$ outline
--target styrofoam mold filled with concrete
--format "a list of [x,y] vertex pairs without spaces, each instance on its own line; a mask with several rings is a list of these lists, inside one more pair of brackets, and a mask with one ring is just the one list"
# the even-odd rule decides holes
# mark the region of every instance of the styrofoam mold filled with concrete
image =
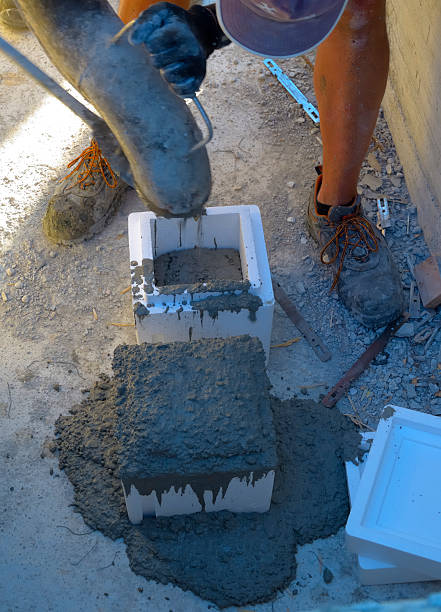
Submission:
[[409,569],[435,579],[441,579],[441,469],[441,418],[395,406],[390,405],[385,407],[371,448],[346,527],[346,540],[349,549],[357,554]]
[[[373,585],[414,582],[426,581],[430,581],[434,578],[419,573],[411,568],[407,568],[380,561],[372,557],[357,555],[357,561],[358,573],[361,584],[366,585]],[[345,465],[346,471],[349,497],[351,508],[355,501],[361,478],[363,474],[370,446],[374,438],[374,432],[364,432],[362,435],[362,449],[366,451],[358,464],[348,460]]]
[[144,516],[166,516],[225,510],[233,512],[266,512],[270,506],[277,460],[275,435],[269,393],[270,384],[265,371],[265,355],[260,340],[249,335],[224,339],[209,339],[163,344],[147,344],[117,347],[114,352],[113,367],[117,390],[117,425],[115,433],[119,443],[118,464],[129,518],[132,523],[140,523]]
[[[191,340],[206,337],[226,337],[246,334],[260,338],[268,359],[274,307],[274,296],[260,212],[257,206],[227,206],[223,207],[209,207],[199,219],[161,218],[150,212],[132,213],[129,217],[129,242],[134,314],[138,343],[146,342],[153,343]],[[154,275],[154,260],[163,254],[195,247],[215,249],[230,248],[239,250],[243,280],[237,281],[215,281],[190,285],[156,286]]]

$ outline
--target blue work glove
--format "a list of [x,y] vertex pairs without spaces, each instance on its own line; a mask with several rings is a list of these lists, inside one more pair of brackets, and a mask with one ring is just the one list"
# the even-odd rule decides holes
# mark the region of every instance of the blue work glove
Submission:
[[193,7],[188,11],[168,2],[160,2],[141,13],[136,20],[129,33],[129,40],[132,45],[144,44],[151,55],[154,66],[160,70],[163,77],[170,85],[176,94],[185,97],[192,97],[200,86],[206,74],[206,59],[214,50],[223,47],[230,42],[221,29],[216,18],[215,8],[197,6]]

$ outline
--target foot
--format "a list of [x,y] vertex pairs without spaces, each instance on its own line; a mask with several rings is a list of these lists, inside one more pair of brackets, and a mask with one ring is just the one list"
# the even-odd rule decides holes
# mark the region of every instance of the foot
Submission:
[[107,161],[102,155],[97,142],[93,139],[90,146],[85,149],[78,157],[69,164],[68,168],[73,168],[69,174],[61,180],[49,202],[43,221],[43,229],[48,238],[57,244],[67,244],[88,239],[101,231],[119,208],[122,195],[127,188],[126,184],[115,176]]
[[13,0],[0,0],[0,22],[4,25],[13,30],[21,31],[29,29],[28,27],[15,1]]
[[332,266],[335,275],[331,291],[336,287],[342,302],[358,321],[367,327],[374,328],[381,327],[398,318],[402,313],[404,304],[403,293],[400,276],[384,237],[368,220],[363,214],[359,196],[355,197],[351,204],[343,206],[330,206],[320,203],[317,198],[323,178],[320,172],[310,199],[308,210],[308,225],[311,236],[321,247],[321,263]]

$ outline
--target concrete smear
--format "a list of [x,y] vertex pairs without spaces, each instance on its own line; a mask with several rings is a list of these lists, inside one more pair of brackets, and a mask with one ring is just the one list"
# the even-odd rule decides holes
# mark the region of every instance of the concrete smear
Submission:
[[155,283],[159,286],[182,284],[202,283],[215,280],[243,280],[241,268],[240,253],[235,249],[230,248],[214,249],[196,247],[196,248],[175,251],[161,255],[154,260]]
[[283,401],[273,398],[272,407],[276,431],[279,462],[271,510],[264,514],[201,513],[185,517],[145,519],[142,525],[132,526],[127,519],[121,485],[117,475],[116,408],[113,401],[115,391],[111,380],[102,375],[85,401],[71,410],[71,416],[60,416],[56,425],[60,467],[65,470],[74,487],[76,508],[87,524],[113,539],[124,538],[131,567],[134,572],[164,584],[171,583],[211,601],[221,607],[265,601],[273,597],[294,579],[296,570],[295,553],[298,546],[335,533],[345,522],[349,513],[343,460],[357,456],[360,436],[351,422],[336,409],[329,409],[311,401],[294,399]]

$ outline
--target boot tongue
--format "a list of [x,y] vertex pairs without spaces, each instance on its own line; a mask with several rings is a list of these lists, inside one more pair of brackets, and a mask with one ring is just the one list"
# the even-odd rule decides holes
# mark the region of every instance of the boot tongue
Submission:
[[360,199],[358,195],[353,201],[352,205],[338,206],[330,206],[328,212],[327,216],[329,221],[334,224],[338,224],[342,222],[346,216],[351,216],[356,215],[360,213]]

